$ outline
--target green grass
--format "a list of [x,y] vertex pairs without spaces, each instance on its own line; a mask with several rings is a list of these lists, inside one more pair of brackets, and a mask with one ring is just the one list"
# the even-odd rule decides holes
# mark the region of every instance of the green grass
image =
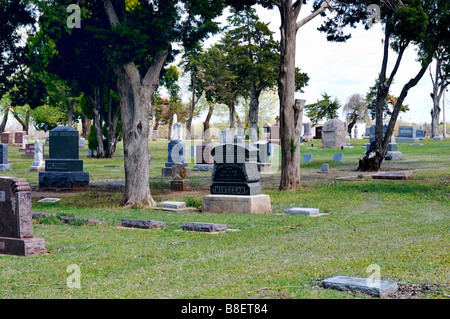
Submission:
[[[427,293],[419,294],[419,298],[448,298],[450,293],[449,214],[450,186],[450,145],[448,141],[422,141],[423,146],[398,145],[404,156],[401,161],[386,161],[383,170],[405,170],[413,172],[413,179],[408,181],[371,180],[369,172],[359,179],[355,170],[363,151],[360,146],[368,140],[352,140],[353,149],[320,149],[320,141],[313,142],[319,148],[309,149],[311,142],[301,146],[301,154],[313,153],[313,163],[301,163],[302,189],[283,192],[278,191],[279,174],[262,176],[263,193],[270,195],[274,213],[265,215],[188,212],[182,213],[122,208],[119,204],[122,195],[121,191],[106,191],[99,186],[112,182],[124,182],[123,158],[119,157],[110,160],[88,159],[86,150],[82,149],[80,156],[84,161],[84,169],[90,172],[93,187],[80,194],[61,194],[61,200],[53,204],[36,203],[42,194],[33,191],[33,211],[80,217],[101,219],[102,225],[63,224],[51,218],[41,219],[34,226],[34,237],[43,237],[50,253],[31,257],[0,256],[0,298],[371,298],[367,296],[325,289],[320,284],[321,280],[337,275],[368,277],[367,267],[374,263],[380,267],[381,279],[399,282],[402,287],[417,285],[431,287]],[[190,179],[193,190],[182,194],[170,192],[169,179],[160,177],[161,169],[167,158],[167,140],[149,143],[152,154],[150,186],[156,201],[169,199],[186,201],[189,206],[198,207],[204,194],[208,193],[211,172],[194,172]],[[32,160],[21,157],[14,148],[10,148],[10,159],[14,170],[3,175],[27,178],[30,184],[37,184],[37,173],[27,172]],[[232,231],[216,234],[180,231],[183,220],[227,224]],[[120,228],[121,218],[134,218],[167,221],[168,228],[149,230]],[[316,207],[329,214],[317,217],[283,215],[284,209],[295,206]],[[77,264],[81,272],[81,289],[68,288],[66,282],[68,277],[67,266]],[[331,161],[333,153],[344,152],[344,162],[336,163]],[[330,163],[330,174],[319,174],[321,163]],[[119,168],[105,168],[104,165],[123,165]],[[345,176],[350,180],[335,179]],[[119,144],[118,155],[123,151]]]

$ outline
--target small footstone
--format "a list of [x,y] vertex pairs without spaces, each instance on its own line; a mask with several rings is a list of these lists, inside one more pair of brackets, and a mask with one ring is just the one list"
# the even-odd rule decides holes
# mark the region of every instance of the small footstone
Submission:
[[227,225],[225,224],[202,223],[198,222],[183,222],[182,225],[182,230],[192,231],[211,232],[215,232],[226,231],[227,229]]
[[321,167],[321,172],[328,173],[329,171],[329,164],[322,164]]
[[287,214],[293,214],[302,215],[315,216],[320,214],[319,209],[317,208],[309,208],[293,207],[295,208],[290,208],[285,210],[284,213]]
[[47,217],[56,218],[56,214],[47,213],[33,212],[32,213],[32,219],[43,218]]
[[55,203],[59,201],[61,199],[59,198],[45,198],[40,200],[39,199],[38,203]]
[[346,291],[358,291],[372,295],[383,297],[394,293],[398,290],[398,286],[396,282],[363,278],[359,278],[343,276],[336,276],[322,281],[323,286],[326,288],[336,289]]
[[151,220],[130,219],[122,219],[122,226],[126,227],[137,228],[145,229],[160,228],[166,227],[167,223],[167,222]]
[[379,179],[398,180],[409,180],[412,178],[412,174],[409,172],[380,172],[375,174],[371,177],[374,179]]

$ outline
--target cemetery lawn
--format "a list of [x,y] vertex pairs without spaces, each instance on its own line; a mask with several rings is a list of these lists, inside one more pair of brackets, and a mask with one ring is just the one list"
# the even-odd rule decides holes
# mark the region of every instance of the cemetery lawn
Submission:
[[[0,299],[16,298],[177,298],[374,298],[367,295],[324,289],[320,281],[338,275],[356,277],[377,277],[369,265],[379,267],[380,279],[398,282],[400,289],[396,295],[386,298],[450,298],[450,219],[450,140],[438,141],[426,139],[423,146],[412,146],[408,143],[398,143],[404,159],[397,161],[386,161],[382,167],[384,171],[408,171],[413,173],[413,180],[373,180],[370,174],[355,171],[367,140],[352,140],[353,149],[321,149],[319,139],[301,146],[301,154],[314,154],[312,163],[301,163],[302,189],[282,192],[278,190],[279,173],[262,176],[263,193],[270,195],[273,213],[265,215],[188,212],[174,212],[122,208],[119,204],[122,195],[121,190],[106,188],[107,183],[124,183],[123,150],[120,144],[114,159],[87,158],[87,149],[80,149],[80,158],[84,160],[84,171],[90,171],[91,184],[89,190],[77,193],[59,192],[40,192],[37,188],[39,174],[27,171],[34,158],[22,157],[17,148],[9,147],[9,160],[14,170],[1,175],[26,178],[32,187],[33,212],[101,219],[101,225],[63,224],[52,218],[35,220],[34,237],[44,237],[47,252],[32,257],[0,256]],[[210,172],[193,172],[189,178],[192,191],[183,193],[170,192],[170,178],[160,178],[162,168],[167,159],[167,139],[148,144],[152,154],[150,186],[155,200],[185,200],[189,206],[201,208],[202,196],[209,193]],[[181,231],[181,225],[184,221],[228,224],[229,231],[216,234]],[[140,230],[121,227],[121,218],[149,219],[168,222],[165,229]],[[289,207],[313,207],[328,215],[313,217],[282,214]],[[79,266],[81,288],[68,288],[74,273],[68,267],[74,264]],[[43,197],[61,197],[58,203],[37,203]],[[332,162],[333,153],[344,153],[343,163]],[[330,173],[319,173],[322,162],[330,165]]]

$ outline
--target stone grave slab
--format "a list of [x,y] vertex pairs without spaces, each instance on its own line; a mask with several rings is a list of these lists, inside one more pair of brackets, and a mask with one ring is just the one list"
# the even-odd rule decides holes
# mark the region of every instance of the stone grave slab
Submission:
[[374,179],[378,179],[397,180],[408,180],[412,179],[412,173],[408,172],[378,172],[371,177]]
[[343,160],[344,154],[342,153],[336,153],[333,155],[333,159],[331,160],[338,162],[342,162]]
[[228,213],[244,213],[263,214],[267,214],[272,212],[270,200],[270,196],[265,194],[253,195],[217,195],[211,194],[203,196],[202,208],[202,212],[217,213],[221,212]]
[[398,291],[398,286],[396,282],[381,280],[376,280],[372,279],[351,277],[343,276],[336,276],[331,278],[323,280],[322,283],[325,288],[329,288],[334,289],[345,291],[357,291],[376,296],[383,297],[387,296],[394,293]]
[[183,222],[182,225],[182,230],[190,231],[211,232],[222,232],[227,230],[227,225],[225,224],[204,223],[199,222]]
[[324,163],[324,164],[321,165],[321,172],[324,173],[328,173],[329,171],[329,164]]
[[38,203],[55,203],[61,200],[59,199],[61,198],[44,198],[40,200],[39,199]]
[[303,157],[303,162],[312,162],[313,156],[312,154],[304,154]]
[[186,206],[186,202],[178,201],[165,201],[157,203],[157,207],[166,210],[182,210],[187,208]]
[[123,227],[138,228],[143,229],[162,228],[167,226],[167,222],[151,220],[133,219],[122,219],[121,223]]
[[91,218],[71,217],[67,216],[60,216],[59,220],[64,223],[77,222],[82,222],[88,224],[99,224],[101,223],[100,220]]
[[308,208],[298,207],[295,207],[287,209],[283,212],[286,214],[304,215],[311,216],[316,216],[320,215],[320,212],[318,208]]

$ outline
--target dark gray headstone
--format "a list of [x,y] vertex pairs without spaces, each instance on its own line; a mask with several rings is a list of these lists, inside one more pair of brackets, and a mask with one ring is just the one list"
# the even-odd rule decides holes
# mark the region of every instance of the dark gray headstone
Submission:
[[213,232],[226,231],[227,229],[227,225],[225,224],[202,223],[199,222],[183,222],[182,224],[182,228],[183,230],[194,231],[209,232]]
[[213,149],[211,153],[214,158],[214,164],[212,176],[211,194],[234,195],[254,195],[261,194],[260,176],[256,160],[257,158],[258,149],[250,145],[222,144]]
[[49,132],[49,144],[50,148],[49,153],[49,159],[79,159],[79,142],[78,140],[79,134],[77,130],[69,126],[59,126]]
[[160,228],[165,227],[167,226],[167,222],[151,220],[130,219],[122,219],[122,226],[126,227],[135,228],[145,229]]
[[5,144],[0,144],[0,164],[8,164],[8,146]]
[[398,137],[415,138],[416,138],[416,128],[413,126],[399,126],[399,130]]

